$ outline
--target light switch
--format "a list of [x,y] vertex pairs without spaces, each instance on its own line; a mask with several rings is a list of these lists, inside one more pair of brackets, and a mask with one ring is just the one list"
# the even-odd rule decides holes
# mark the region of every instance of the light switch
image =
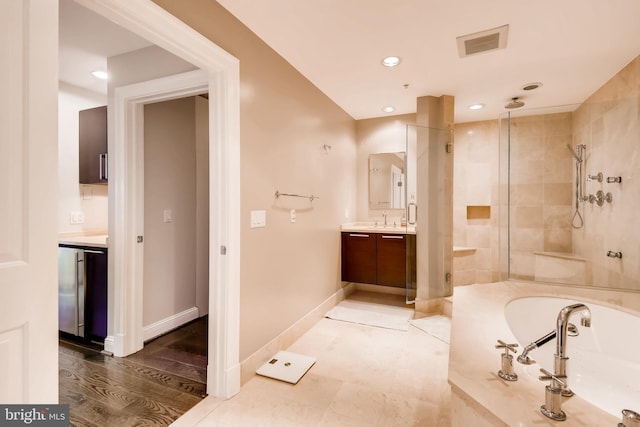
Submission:
[[163,212],[163,220],[165,223],[169,223],[172,222],[172,210],[170,209],[165,209]]
[[262,210],[254,210],[250,212],[251,216],[251,220],[250,225],[251,228],[265,227],[266,225],[266,211]]

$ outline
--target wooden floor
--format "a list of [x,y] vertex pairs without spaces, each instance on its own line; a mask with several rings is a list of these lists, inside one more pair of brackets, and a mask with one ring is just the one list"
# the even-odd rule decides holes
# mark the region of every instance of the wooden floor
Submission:
[[68,340],[61,339],[59,349],[59,385],[60,403],[70,405],[70,425],[75,426],[167,426],[204,398],[206,389],[206,367],[207,317],[203,317],[175,331],[147,343],[142,351],[125,358],[112,357],[101,353],[98,349],[83,346]]

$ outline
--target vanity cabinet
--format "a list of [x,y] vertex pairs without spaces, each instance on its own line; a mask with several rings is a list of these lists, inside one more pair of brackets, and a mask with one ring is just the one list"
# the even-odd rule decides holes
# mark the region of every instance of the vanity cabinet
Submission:
[[[381,285],[404,288],[407,281],[407,250],[413,254],[412,245],[415,245],[415,236],[406,234],[384,233],[378,233],[342,232],[342,281]],[[409,265],[413,264],[410,257]]]
[[370,233],[343,232],[341,237],[342,247],[342,281],[365,283],[376,283],[376,268],[377,260],[376,253],[377,243],[376,234]]
[[98,107],[79,111],[79,182],[82,184],[94,184],[107,183],[107,106]]
[[381,234],[376,234],[377,240],[376,267],[377,275],[376,284],[397,287],[406,287],[406,240],[407,236],[403,234]]

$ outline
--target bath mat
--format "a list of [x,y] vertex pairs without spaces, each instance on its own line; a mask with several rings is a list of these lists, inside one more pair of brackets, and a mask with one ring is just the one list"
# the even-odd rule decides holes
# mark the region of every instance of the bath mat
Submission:
[[297,384],[304,374],[315,364],[316,360],[314,357],[307,356],[284,351],[280,351],[255,372],[259,375],[275,379],[293,384]]
[[411,324],[419,329],[448,344],[450,343],[451,325],[451,321],[447,316],[437,315],[416,319],[410,320]]
[[331,319],[377,327],[404,331],[408,331],[409,327],[409,319],[414,316],[412,309],[384,305],[359,301],[347,300],[343,300],[324,316]]

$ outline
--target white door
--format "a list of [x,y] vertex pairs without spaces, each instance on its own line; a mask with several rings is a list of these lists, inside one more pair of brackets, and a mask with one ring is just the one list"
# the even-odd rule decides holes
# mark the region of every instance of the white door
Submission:
[[57,260],[57,119],[58,64],[57,53],[58,3],[50,0],[1,0],[0,5],[0,173],[0,400],[3,404],[14,403],[58,403]]

